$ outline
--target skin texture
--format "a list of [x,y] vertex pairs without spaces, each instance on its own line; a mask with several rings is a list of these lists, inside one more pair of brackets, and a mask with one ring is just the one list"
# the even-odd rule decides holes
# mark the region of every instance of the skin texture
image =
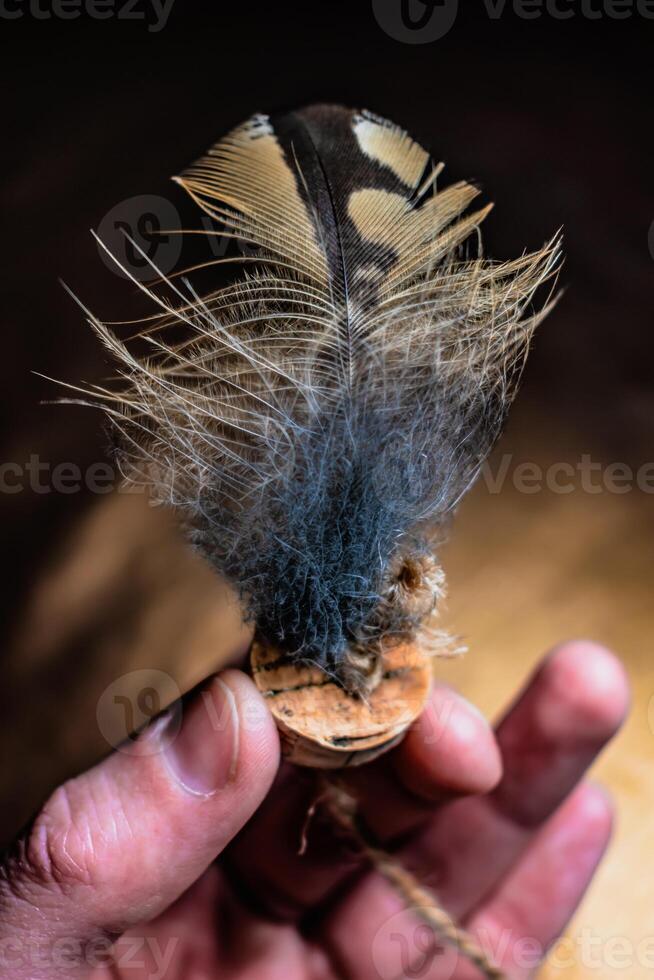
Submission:
[[[319,810],[306,817],[319,792],[316,773],[279,766],[278,734],[262,699],[246,675],[229,669],[184,700],[181,734],[175,709],[97,767],[58,788],[4,861],[0,881],[0,977],[16,980],[255,980],[390,980],[409,976],[427,980],[472,980],[480,974],[437,941],[378,874],[361,864],[354,849]],[[627,681],[618,660],[604,648],[578,640],[555,649],[545,659],[493,732],[478,712],[453,691],[437,686],[424,714],[394,753],[346,777],[373,832],[428,884],[515,980],[530,976],[577,906],[608,843],[613,813],[605,792],[584,780],[585,771],[622,722],[628,707]]]

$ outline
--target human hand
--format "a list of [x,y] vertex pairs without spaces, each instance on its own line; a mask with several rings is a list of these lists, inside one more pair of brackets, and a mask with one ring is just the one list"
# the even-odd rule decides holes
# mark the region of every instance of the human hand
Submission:
[[[283,766],[270,793],[278,762],[278,738],[268,711],[249,679],[229,670],[194,695],[184,713],[182,734],[167,738],[165,716],[144,733],[130,753],[120,752],[58,790],[5,861],[0,884],[0,976],[12,980],[215,980],[320,980],[418,977],[422,980],[469,979],[479,974],[433,939],[377,872],[367,869],[320,809],[306,822],[317,795],[317,774]],[[515,980],[527,977],[567,923],[602,857],[611,831],[611,807],[603,791],[582,781],[585,770],[622,722],[628,703],[627,685],[621,666],[609,652],[588,642],[574,642],[555,650],[544,662],[493,734],[477,711],[447,688],[436,686],[429,705],[401,745],[386,757],[345,776],[369,826],[419,878],[434,887],[440,900]]]

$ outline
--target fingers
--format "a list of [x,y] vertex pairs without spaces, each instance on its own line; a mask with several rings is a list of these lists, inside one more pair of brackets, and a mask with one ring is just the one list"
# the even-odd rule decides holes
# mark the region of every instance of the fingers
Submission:
[[627,679],[621,663],[610,651],[589,641],[575,641],[554,649],[498,728],[498,739],[506,764],[505,777],[495,795],[495,803],[500,810],[527,828],[536,825],[557,807],[608,740],[616,733],[626,715],[629,699]]
[[[483,898],[498,888],[524,854],[522,883],[527,881],[525,868],[536,867],[525,851],[542,826],[579,781],[593,759],[621,723],[627,708],[628,694],[625,676],[617,660],[606,650],[588,642],[574,642],[552,652],[498,727],[498,740],[503,751],[504,775],[497,789],[488,796],[460,799],[437,810],[426,828],[401,850],[399,857],[425,883],[432,886],[445,908],[458,922],[484,907]],[[452,954],[435,949],[433,939],[415,931],[416,920],[408,916],[401,901],[375,874],[369,874],[352,891],[327,923],[326,932],[331,948],[342,953],[345,972],[362,973],[379,962],[394,962],[391,955],[409,957],[411,936],[417,937],[411,955],[422,954],[423,971],[439,969],[445,975],[467,977],[466,969],[452,963]],[[570,879],[572,900],[582,891],[605,841],[601,827],[597,839],[590,835],[591,853],[584,872]],[[552,817],[553,836],[545,836],[548,848],[556,838],[556,826],[568,826],[565,804],[561,825]],[[544,923],[543,933],[556,929],[556,922]],[[531,886],[536,889],[535,900],[539,901],[540,887],[532,877]]]
[[178,901],[153,923],[146,923],[124,934],[114,945],[115,972],[97,971],[92,974],[93,980],[115,980],[119,976],[129,980],[206,980],[210,978],[249,980],[310,977],[314,980],[338,980],[331,970],[325,952],[305,938],[293,925],[262,920],[246,908],[224,880],[218,865],[214,863],[207,871]]
[[321,789],[315,771],[283,765],[271,792],[255,815],[229,848],[224,859],[230,877],[238,883],[238,888],[256,910],[282,920],[293,920],[324,899],[335,886],[359,867],[360,862],[353,849],[344,847],[331,819],[318,804]]
[[[425,711],[398,749],[374,763],[342,776],[360,800],[363,815],[377,836],[386,840],[426,820],[433,812],[434,801],[465,793],[489,791],[496,783],[501,771],[500,756],[490,728],[478,711],[450,689],[436,688]],[[259,905],[265,895],[266,909],[281,917],[295,917],[322,900],[360,865],[357,855],[345,842],[319,805],[311,815],[320,792],[315,772],[286,766],[264,804],[229,850],[229,865]],[[306,837],[306,847],[300,855],[302,842]]]
[[439,686],[434,689],[424,710],[408,731],[404,740],[393,752],[370,765],[346,771],[342,778],[359,801],[360,811],[368,827],[379,840],[386,843],[405,834],[430,818],[434,811],[434,805],[465,795],[489,793],[501,778],[502,764],[499,749],[488,722],[475,707],[450,688]]
[[487,904],[476,913],[469,923],[470,929],[513,980],[529,977],[555,939],[560,935],[580,902],[609,843],[613,819],[612,805],[604,790],[593,785],[584,785],[574,792],[536,838]]
[[[579,903],[606,848],[611,832],[612,810],[604,791],[586,784],[575,791],[539,833],[490,900],[466,925],[472,937],[492,962],[504,969],[511,980],[521,980],[531,976],[555,938],[560,934]],[[416,916],[379,875],[371,871],[334,912],[323,928],[326,944],[345,977],[379,976],[383,980],[406,976],[419,976],[425,980],[475,980],[480,974],[435,931]]]
[[486,720],[474,706],[449,688],[441,687],[435,690],[425,710],[412,727],[392,758],[393,768],[401,783],[420,798],[430,801],[440,801],[450,796],[487,793],[497,785],[502,773],[502,763],[499,749]]
[[414,866],[429,871],[429,879],[450,911],[458,918],[468,914],[510,869],[538,827],[566,797],[623,720],[628,706],[627,681],[619,661],[607,650],[589,642],[576,641],[560,647],[548,657],[498,727],[498,741],[503,752],[504,775],[498,788],[487,797],[457,801],[437,813],[426,829],[406,849],[403,856]]
[[[6,954],[9,940],[14,980],[33,976],[33,965],[23,953],[27,937],[40,936],[44,963],[38,979],[84,976],[88,971],[84,947],[99,936],[114,935],[164,910],[200,876],[256,809],[267,792],[278,766],[278,738],[272,718],[250,679],[232,669],[211,680],[190,698],[181,713],[171,709],[131,744],[90,771],[60,787],[47,802],[28,832],[5,860],[0,885],[0,948]],[[63,969],[56,951],[64,941],[70,945]]]
[[[428,825],[403,851],[404,858],[435,887],[455,916],[467,914],[510,868],[537,828],[566,796],[620,722],[626,709],[627,693],[623,671],[613,655],[594,644],[578,642],[566,645],[549,656],[499,727],[498,738],[505,756],[505,775],[491,796],[458,800],[435,810],[430,800],[447,800],[458,794],[488,792],[501,774],[498,750],[486,723],[472,707],[448,689],[437,688],[424,715],[392,754],[345,777],[359,797],[364,817],[377,836],[387,840],[429,819]],[[314,773],[288,770],[230,851],[231,867],[259,901],[264,895],[268,910],[282,917],[296,917],[321,902],[360,866],[356,853],[348,849],[320,808],[308,819],[319,793]],[[304,835],[309,845],[299,854]]]
[[450,688],[438,685],[434,690],[424,710],[395,751],[371,765],[349,771],[343,778],[360,801],[361,812],[367,825],[381,842],[387,842],[414,829],[432,816],[435,805],[462,796],[488,793],[497,785],[502,773],[502,763],[498,745],[487,721],[475,707]]

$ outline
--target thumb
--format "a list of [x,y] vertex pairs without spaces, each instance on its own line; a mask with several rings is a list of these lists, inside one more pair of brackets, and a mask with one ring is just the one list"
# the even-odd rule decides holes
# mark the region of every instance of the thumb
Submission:
[[89,974],[88,948],[100,939],[114,938],[128,928],[159,915],[200,876],[254,812],[266,794],[278,767],[279,749],[276,728],[264,702],[247,676],[231,669],[211,679],[186,702],[164,712],[126,751],[118,751],[93,769],[56,789],[28,830],[5,857],[0,870],[0,976],[21,980],[69,980]]

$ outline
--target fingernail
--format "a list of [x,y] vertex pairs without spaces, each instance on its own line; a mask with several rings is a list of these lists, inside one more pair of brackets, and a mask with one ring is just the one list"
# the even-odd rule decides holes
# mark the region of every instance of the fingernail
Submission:
[[185,790],[196,795],[210,795],[224,788],[235,777],[239,747],[239,717],[235,697],[228,685],[219,677],[214,677],[196,694],[185,708],[180,731],[165,748],[165,756],[174,775]]

